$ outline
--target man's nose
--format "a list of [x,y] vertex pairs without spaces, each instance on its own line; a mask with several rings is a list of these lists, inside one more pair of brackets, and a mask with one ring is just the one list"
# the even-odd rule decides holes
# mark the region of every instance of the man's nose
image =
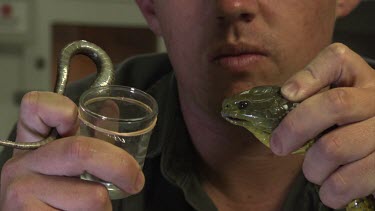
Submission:
[[259,9],[258,0],[216,0],[217,14],[217,18],[219,21],[226,22],[235,22],[239,21],[244,22],[251,22],[255,16],[255,15]]

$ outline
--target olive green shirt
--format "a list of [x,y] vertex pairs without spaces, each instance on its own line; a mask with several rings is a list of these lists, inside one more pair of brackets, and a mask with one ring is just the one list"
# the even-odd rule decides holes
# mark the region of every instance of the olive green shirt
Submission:
[[[158,121],[151,138],[144,168],[146,180],[145,188],[138,194],[122,200],[113,201],[113,210],[141,211],[146,210],[190,210],[213,211],[217,209],[212,201],[202,188],[197,170],[197,154],[191,140],[182,116],[179,104],[176,80],[173,72],[172,67],[166,54],[152,54],[129,59],[119,66],[116,75],[116,80],[115,84],[130,86],[145,90],[149,93],[157,100],[159,107]],[[323,205],[320,201],[314,185],[308,182],[301,173],[296,179],[286,199],[282,210],[293,211],[291,210],[306,211],[320,211],[331,210]],[[89,85],[93,77],[91,77],[70,85],[67,94],[73,101],[77,102],[80,95]],[[0,158],[3,163],[11,156],[11,150],[5,150]],[[10,138],[14,141],[15,133],[13,132]]]

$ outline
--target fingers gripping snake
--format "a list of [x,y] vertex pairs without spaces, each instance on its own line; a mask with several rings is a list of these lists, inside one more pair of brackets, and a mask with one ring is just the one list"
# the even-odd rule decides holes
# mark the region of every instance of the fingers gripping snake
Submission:
[[[278,86],[258,86],[228,98],[223,101],[221,115],[229,122],[235,125],[241,126],[245,128],[250,132],[262,143],[266,146],[270,148],[270,140],[272,131],[276,128],[284,117],[291,111],[298,106],[298,103],[291,102],[283,97]],[[370,196],[354,200],[346,206],[346,211],[375,211],[375,199],[370,195]],[[311,146],[316,138],[307,143],[298,150],[294,151],[294,153],[305,153]]]
[[[110,85],[114,79],[114,72],[113,65],[110,58],[105,51],[98,46],[92,43],[88,42],[84,40],[79,40],[71,43],[62,49],[59,60],[57,76],[56,84],[53,92],[64,95],[66,87],[69,74],[69,65],[71,60],[74,56],[79,54],[84,55],[92,59],[95,64],[97,68],[97,76],[93,83],[90,87],[105,86]],[[41,140],[36,142],[16,142],[5,140],[0,140],[0,145],[8,147],[25,150],[29,150],[36,149],[56,139],[58,135],[57,129],[53,128],[47,138]]]

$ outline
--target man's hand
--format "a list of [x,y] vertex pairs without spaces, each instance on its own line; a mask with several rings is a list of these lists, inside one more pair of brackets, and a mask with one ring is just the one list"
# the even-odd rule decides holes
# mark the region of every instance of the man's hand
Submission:
[[33,151],[25,151],[15,150],[13,157],[4,165],[1,175],[1,189],[0,210],[100,210],[111,210],[111,204],[106,188],[100,184],[79,179],[79,175],[85,172],[92,174],[102,179],[113,183],[121,189],[131,194],[139,192],[144,184],[144,176],[138,164],[133,157],[120,148],[108,143],[94,138],[74,136],[78,128],[77,108],[75,104],[67,98],[53,93],[43,92],[31,92],[24,97],[22,101],[19,121],[17,127],[17,141],[38,141],[48,134],[51,127],[55,127],[61,136],[65,137],[50,143]]
[[[309,140],[323,133],[313,146],[307,151],[303,166],[303,172],[308,180],[321,186],[319,195],[323,203],[333,208],[339,208],[343,207],[352,200],[374,194],[375,186],[375,71],[358,55],[342,44],[332,44],[324,50],[304,69],[288,80],[282,88],[283,95],[291,101],[303,101],[299,106],[288,114],[274,132],[271,141],[271,148],[277,155],[285,155],[297,149]],[[323,90],[328,86],[334,87],[333,89]]]

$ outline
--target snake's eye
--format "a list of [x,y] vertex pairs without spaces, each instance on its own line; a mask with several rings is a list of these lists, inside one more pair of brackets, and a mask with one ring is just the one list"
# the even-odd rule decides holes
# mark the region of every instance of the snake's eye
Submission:
[[241,109],[245,109],[247,106],[248,108],[249,102],[247,101],[241,101],[237,103],[238,108]]

